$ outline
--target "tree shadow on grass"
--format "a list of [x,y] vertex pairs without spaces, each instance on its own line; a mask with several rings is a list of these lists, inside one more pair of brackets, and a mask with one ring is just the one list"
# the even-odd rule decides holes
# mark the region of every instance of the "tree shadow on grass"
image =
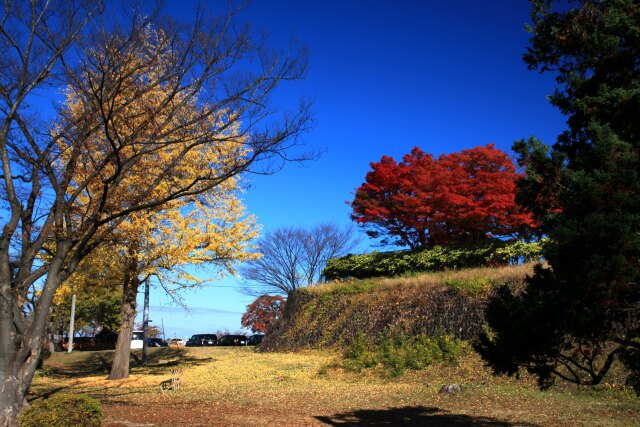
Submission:
[[[130,353],[130,373],[143,373],[155,375],[166,373],[171,368],[177,366],[196,366],[213,361],[211,357],[205,358],[197,358],[187,353],[184,348],[168,347],[154,348],[149,351],[146,365],[141,366],[141,351],[135,350]],[[77,359],[73,362],[66,363],[47,370],[48,375],[60,378],[75,378],[108,374],[112,366],[114,354],[114,350],[83,352],[79,355],[75,355]]]
[[43,399],[48,399],[53,395],[68,389],[68,386],[61,386],[53,388],[47,389],[38,392],[34,392],[31,390],[26,400],[31,404],[35,401]]
[[115,402],[131,402],[131,395],[142,393],[138,390],[122,389],[115,391],[114,388],[86,390],[79,391],[68,386],[63,386],[44,390],[36,392],[30,391],[30,392],[26,400],[31,404],[41,400],[48,399],[53,396],[59,394],[65,394],[70,392],[75,394],[80,393],[102,401],[107,399],[121,398],[125,400],[115,400]]
[[325,424],[333,426],[411,426],[452,427],[497,427],[518,426],[535,427],[535,424],[518,422],[518,424],[486,417],[477,417],[459,414],[452,414],[435,407],[413,406],[415,407],[404,407],[383,409],[359,410],[327,416],[316,416],[315,418]]

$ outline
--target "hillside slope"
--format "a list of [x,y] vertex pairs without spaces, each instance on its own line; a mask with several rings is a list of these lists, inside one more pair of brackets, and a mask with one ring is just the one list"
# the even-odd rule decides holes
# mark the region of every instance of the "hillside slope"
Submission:
[[415,277],[387,279],[370,279],[328,283],[313,287],[300,289],[289,294],[283,317],[272,329],[261,346],[262,350],[296,350],[304,348],[321,348],[340,347],[350,342],[360,331],[373,338],[403,334],[413,335],[421,333],[433,334],[439,332],[451,334],[462,339],[472,339],[482,330],[484,319],[484,309],[491,293],[498,285],[521,286],[526,275],[532,272],[533,264],[496,268],[484,268],[423,274]]

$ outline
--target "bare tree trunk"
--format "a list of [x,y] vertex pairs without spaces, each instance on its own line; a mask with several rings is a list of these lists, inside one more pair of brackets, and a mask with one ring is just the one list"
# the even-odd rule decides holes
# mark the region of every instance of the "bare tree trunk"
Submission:
[[64,351],[63,343],[64,341],[64,325],[62,319],[63,318],[58,317],[57,320],[58,323],[57,328],[58,332],[57,333],[57,338],[55,342],[55,351],[62,352]]
[[18,349],[20,344],[21,338],[16,332],[12,320],[12,308],[9,304],[10,299],[4,293],[11,292],[10,285],[3,282],[1,286],[0,309],[0,411],[0,426],[5,427],[14,425],[16,416],[18,415],[23,405],[23,397],[19,394],[20,387],[18,374],[15,369]]
[[[25,397],[35,373],[41,350],[43,337],[48,319],[46,315],[34,315],[27,323],[11,302],[16,300],[12,296],[11,282],[4,279],[0,282],[0,427],[12,427],[16,425],[16,419],[26,402]],[[50,304],[53,293],[51,289],[57,280],[54,271],[48,278],[41,300],[41,304]]]
[[136,303],[138,288],[140,284],[137,274],[134,261],[130,267],[130,270],[125,281],[123,291],[123,301],[121,309],[121,327],[118,335],[114,359],[109,377],[110,381],[129,377],[129,370],[131,342],[136,312]]
[[[9,366],[9,370],[2,373],[0,380],[3,384],[0,388],[0,426],[5,427],[17,425],[16,418],[21,411],[26,402],[25,396],[33,378],[38,362],[41,348],[41,340],[38,338],[30,341],[37,341],[31,344],[32,348],[27,359],[22,364],[17,360]],[[21,353],[17,348],[14,355]]]
[[[304,102],[297,111],[275,115],[270,95],[280,82],[301,78],[307,65],[303,51],[293,50],[286,56],[274,55],[246,34],[232,31],[233,8],[223,20],[198,18],[191,28],[169,25],[153,2],[142,2],[137,13],[101,15],[106,12],[103,1],[4,1],[1,9],[0,58],[0,77],[0,195],[3,211],[0,217],[0,427],[14,426],[33,377],[55,290],[96,246],[111,239],[111,232],[133,214],[161,209],[171,201],[192,201],[194,196],[228,190],[223,185],[246,171],[275,172],[282,161],[313,159],[314,153],[290,157],[291,149],[299,144],[297,137],[307,129],[310,119],[308,107]],[[138,280],[133,276],[126,283],[120,336],[111,378],[127,377]],[[50,118],[41,105],[28,105],[28,100],[43,87],[56,91],[71,90],[79,108],[61,108]],[[197,168],[183,176],[171,176],[176,171],[186,171],[194,154],[217,153],[217,147],[236,146],[236,136],[244,136],[242,144],[250,155],[239,152],[226,158],[211,157],[212,168]],[[126,177],[155,159],[159,152],[170,154],[162,166],[149,171],[147,181],[134,184]],[[150,28],[169,42],[147,61],[135,59],[155,44]],[[130,137],[113,142],[121,123],[126,123]],[[260,65],[253,73],[245,66],[246,59],[259,58]],[[39,294],[32,289],[46,277],[46,283]],[[222,255],[221,266],[238,255]],[[145,111],[144,117],[130,115],[139,108]],[[211,126],[212,120],[222,119],[221,125]],[[213,86],[228,90],[201,90]],[[244,123],[238,135],[235,126]],[[167,89],[159,98],[158,88]],[[153,106],[146,99],[158,99]],[[188,144],[182,138],[190,134]]]

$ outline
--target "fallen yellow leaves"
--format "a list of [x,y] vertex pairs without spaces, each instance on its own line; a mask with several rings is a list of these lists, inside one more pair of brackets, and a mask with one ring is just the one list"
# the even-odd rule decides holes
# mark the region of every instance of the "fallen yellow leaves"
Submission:
[[108,380],[103,376],[82,378],[74,380],[73,384],[82,387],[92,387],[108,389],[113,388],[138,388],[157,387],[158,383],[165,379],[167,375],[152,375],[134,374],[136,375],[131,375],[127,378],[118,380]]
[[[503,423],[533,423],[543,425],[634,425],[640,417],[640,403],[628,390],[605,387],[587,392],[571,388],[558,388],[545,392],[540,392],[528,378],[522,381],[492,376],[476,355],[465,356],[459,366],[430,366],[422,371],[409,371],[400,378],[386,378],[372,372],[357,374],[338,369],[339,354],[325,351],[305,351],[293,353],[255,353],[251,347],[232,348],[206,347],[179,349],[152,349],[153,363],[145,367],[134,367],[131,377],[118,381],[107,381],[105,374],[78,375],[66,362],[80,366],[84,355],[89,359],[90,351],[67,358],[56,353],[47,361],[66,373],[36,378],[32,392],[37,396],[62,388],[67,392],[87,393],[101,400],[108,413],[117,414],[114,419],[127,419],[159,425],[208,425],[203,419],[216,420],[216,425],[322,425],[317,419],[348,419],[370,421],[379,417],[392,423],[395,417],[407,417],[417,423],[478,422],[485,420]],[[178,392],[161,393],[158,386],[176,366],[184,368],[184,385]],[[438,394],[439,387],[449,383],[461,383],[464,389],[462,394],[453,396]]]

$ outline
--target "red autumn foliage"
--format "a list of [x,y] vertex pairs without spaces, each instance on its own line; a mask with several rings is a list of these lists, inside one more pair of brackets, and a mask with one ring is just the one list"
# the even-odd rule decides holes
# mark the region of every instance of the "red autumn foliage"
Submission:
[[507,154],[491,144],[440,156],[437,160],[416,147],[398,163],[392,157],[383,156],[379,162],[371,163],[372,171],[367,173],[366,180],[357,190],[352,206],[352,219],[364,226],[371,237],[385,236],[381,243],[408,246],[413,250],[423,249],[429,246],[491,238],[513,237],[535,226],[533,218],[515,203],[516,182],[522,175],[517,173],[513,161]]
[[279,296],[262,295],[249,305],[247,306],[247,310],[243,315],[241,321],[243,327],[249,328],[255,333],[267,333],[275,321],[281,317],[283,312],[285,301],[283,297]]

